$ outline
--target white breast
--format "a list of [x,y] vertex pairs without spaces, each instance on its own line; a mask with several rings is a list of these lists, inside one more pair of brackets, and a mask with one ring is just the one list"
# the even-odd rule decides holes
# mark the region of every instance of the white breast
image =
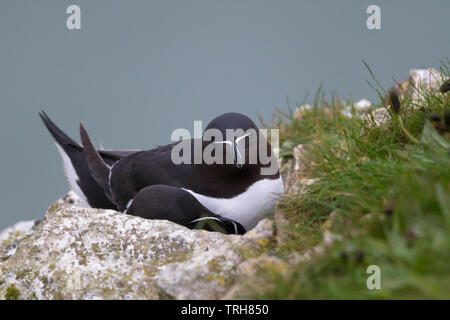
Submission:
[[284,185],[280,175],[280,179],[266,179],[260,180],[253,184],[243,193],[232,198],[215,198],[206,196],[193,192],[192,190],[184,189],[193,195],[201,204],[214,213],[226,218],[234,220],[242,224],[248,230],[252,229],[264,216],[272,211],[280,194],[284,193]]

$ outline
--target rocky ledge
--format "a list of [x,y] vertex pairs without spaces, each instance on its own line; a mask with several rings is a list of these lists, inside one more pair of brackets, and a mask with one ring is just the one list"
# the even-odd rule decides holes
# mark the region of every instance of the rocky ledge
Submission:
[[276,241],[273,221],[264,219],[252,230],[241,236],[189,229],[166,220],[148,220],[123,214],[110,210],[103,210],[79,207],[73,192],[51,205],[42,221],[22,222],[0,233],[0,299],[208,299],[233,298],[239,284],[249,273],[249,266],[266,264],[283,265],[282,261],[266,253]]

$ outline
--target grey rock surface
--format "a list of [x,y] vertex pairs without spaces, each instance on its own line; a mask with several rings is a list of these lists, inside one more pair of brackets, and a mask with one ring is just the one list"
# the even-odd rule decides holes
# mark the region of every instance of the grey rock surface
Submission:
[[6,230],[0,234],[2,240],[0,248],[0,299],[217,299],[226,295],[234,285],[240,273],[240,266],[245,260],[259,256],[275,241],[273,222],[267,218],[263,220],[252,230],[243,236],[224,234],[199,230],[191,230],[166,220],[148,220],[123,214],[110,210],[77,207],[77,199],[71,194],[52,204],[41,222],[30,222]]

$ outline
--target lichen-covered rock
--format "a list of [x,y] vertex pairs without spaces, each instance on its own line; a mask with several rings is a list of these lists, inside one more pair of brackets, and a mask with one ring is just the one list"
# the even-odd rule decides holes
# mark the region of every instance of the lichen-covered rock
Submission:
[[23,221],[19,222],[8,228],[0,232],[0,267],[2,262],[7,260],[10,256],[14,254],[16,250],[19,243],[29,234],[34,231],[34,229],[38,222],[39,221]]
[[[82,208],[75,205],[77,200],[70,197],[66,197],[51,205],[43,221],[38,224],[29,224],[26,232],[16,240],[15,252],[1,247],[2,252],[9,251],[10,255],[2,254],[4,259],[0,267],[0,299],[160,299],[165,298],[186,299],[216,299],[225,295],[235,282],[237,273],[237,266],[247,258],[245,252],[258,255],[265,251],[268,244],[276,240],[271,220],[263,220],[252,230],[243,236],[232,235],[189,229],[166,220],[148,220],[123,214],[110,210]],[[13,229],[8,231],[8,237],[1,233],[8,240]]]
[[300,192],[301,187],[310,185],[314,183],[315,179],[310,179],[306,178],[304,173],[305,167],[304,158],[305,154],[308,149],[308,145],[299,144],[293,148],[292,154],[294,159],[289,159],[280,165],[280,171],[283,178],[286,193],[296,193]]
[[372,105],[372,104],[369,100],[365,99],[362,99],[358,101],[358,102],[347,105],[341,110],[341,114],[347,117],[352,118],[353,116],[353,110],[357,113],[365,113],[369,111]]
[[445,79],[439,71],[433,68],[428,68],[424,69],[410,69],[410,74],[409,78],[397,84],[392,88],[402,100],[405,96],[409,96],[412,98],[413,106],[420,104],[423,100],[424,94],[430,92],[438,92],[441,85]]
[[[293,158],[284,161],[280,167],[280,171],[285,185],[285,194],[302,194],[307,192],[309,186],[313,185],[319,179],[308,177],[305,169],[306,167],[305,155],[310,145],[299,144],[293,148],[292,154]],[[282,245],[291,239],[290,223],[289,219],[285,216],[285,212],[281,208],[276,208],[274,217],[276,228],[277,245]]]
[[288,263],[282,259],[277,257],[274,254],[266,253],[257,257],[249,259],[241,263],[237,268],[238,276],[237,275],[238,280],[231,290],[222,298],[227,299],[245,299],[257,292],[268,289],[274,286],[271,275],[276,274],[285,274],[288,270]]
[[165,294],[178,299],[217,299],[225,295],[235,282],[238,273],[236,268],[244,259],[243,253],[254,255],[261,254],[274,240],[274,233],[272,221],[266,219],[261,221],[258,225],[243,236],[233,236],[214,233],[218,238],[214,237],[211,242],[211,232],[197,231],[208,237],[202,250],[197,254],[192,255],[191,258],[175,263],[168,264],[162,267],[160,273],[157,278],[158,287],[163,290]]

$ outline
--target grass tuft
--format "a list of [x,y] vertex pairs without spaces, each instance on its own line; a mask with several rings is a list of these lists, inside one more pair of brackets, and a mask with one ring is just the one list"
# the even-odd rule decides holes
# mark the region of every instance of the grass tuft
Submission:
[[[374,298],[391,299],[450,299],[450,121],[446,122],[450,108],[450,98],[441,92],[421,92],[422,98],[419,104],[408,96],[397,97],[392,109],[385,105],[386,92],[376,80],[372,71],[368,67],[381,101],[371,109],[386,108],[387,120],[380,125],[369,115],[352,111],[352,117],[346,117],[341,112],[345,107],[335,96],[327,103],[320,87],[315,97],[313,108],[306,110],[301,117],[294,117],[294,112],[285,113],[279,112],[274,116],[275,124],[280,130],[281,147],[280,154],[286,159],[292,158],[292,148],[299,144],[309,145],[303,156],[301,178],[315,178],[316,182],[301,192],[291,192],[283,197],[279,208],[289,224],[290,239],[275,249],[278,255],[286,257],[303,253],[323,242],[324,225],[333,234],[339,235],[341,239],[310,259],[296,263],[287,272],[269,274],[273,285],[252,294],[247,298],[292,299],[370,299]],[[369,276],[366,269],[371,265],[378,265],[381,271],[381,289],[368,289],[366,281]],[[440,69],[446,79],[450,75],[447,61]],[[439,125],[429,120],[439,118]],[[331,224],[329,219],[332,212],[335,216]]]

